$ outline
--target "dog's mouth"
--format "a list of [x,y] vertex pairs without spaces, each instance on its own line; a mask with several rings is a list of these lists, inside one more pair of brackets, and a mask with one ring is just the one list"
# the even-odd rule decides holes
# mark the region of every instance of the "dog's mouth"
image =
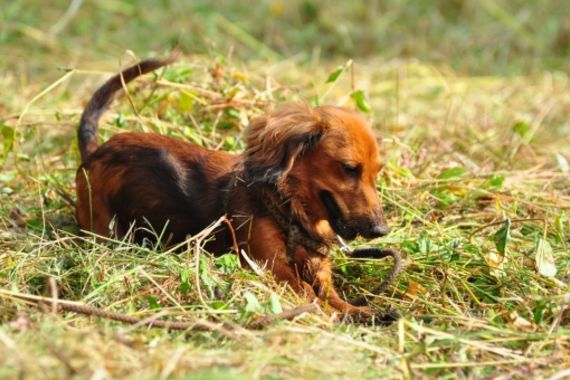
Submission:
[[335,233],[342,237],[343,239],[352,240],[357,237],[357,230],[344,220],[340,207],[336,201],[333,195],[328,191],[322,190],[319,195],[327,211],[328,220]]

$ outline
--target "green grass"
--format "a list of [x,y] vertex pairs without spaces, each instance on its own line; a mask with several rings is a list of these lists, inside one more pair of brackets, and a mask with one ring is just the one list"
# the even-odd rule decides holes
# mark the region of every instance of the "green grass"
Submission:
[[[570,172],[570,135],[567,62],[568,46],[564,44],[566,3],[526,4],[519,2],[436,2],[433,8],[392,1],[376,5],[375,10],[313,2],[293,2],[290,8],[279,2],[264,2],[249,14],[237,3],[217,2],[212,6],[139,3],[109,0],[85,3],[68,27],[53,37],[48,32],[68,5],[63,1],[46,10],[33,1],[11,3],[1,14],[6,22],[0,34],[3,49],[10,48],[0,75],[0,126],[2,130],[0,186],[0,378],[84,378],[108,376],[114,378],[284,378],[490,378],[502,375],[517,378],[546,378],[570,366]],[[372,244],[397,248],[405,255],[405,269],[396,283],[374,302],[383,310],[394,309],[403,317],[390,327],[341,324],[332,309],[253,332],[244,328],[252,319],[306,302],[263,273],[240,269],[231,255],[214,259],[192,239],[180,255],[151,245],[139,246],[124,242],[101,243],[79,232],[73,216],[74,178],[78,162],[75,129],[85,102],[105,77],[134,60],[124,49],[131,48],[140,57],[166,52],[175,40],[186,53],[182,61],[156,75],[146,76],[129,87],[134,109],[124,95],[117,98],[102,123],[102,139],[125,130],[150,131],[186,139],[208,147],[239,152],[243,149],[242,130],[269,105],[300,100],[343,105],[372,111],[364,114],[379,135],[384,163],[378,186],[393,233],[381,240],[353,242],[353,246]],[[235,335],[156,331],[69,313],[55,315],[18,299],[16,294],[50,295],[49,277],[55,280],[59,297],[141,317],[160,315],[173,320],[227,322],[236,326]],[[371,288],[389,270],[390,262],[353,261],[335,250],[336,284],[348,298]],[[557,271],[552,278],[538,264],[553,263]],[[344,12],[345,20],[335,25],[335,14]],[[351,57],[354,63],[336,72]]]

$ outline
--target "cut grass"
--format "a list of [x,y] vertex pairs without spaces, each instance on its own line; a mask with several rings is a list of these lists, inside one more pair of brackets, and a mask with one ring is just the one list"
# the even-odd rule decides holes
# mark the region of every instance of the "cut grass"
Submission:
[[[102,139],[124,130],[153,131],[187,139],[212,148],[242,150],[241,130],[267,105],[300,98],[313,99],[327,93],[324,101],[355,107],[351,86],[364,90],[374,112],[368,115],[383,141],[384,169],[377,182],[393,232],[381,241],[354,243],[396,247],[406,254],[405,272],[389,291],[375,302],[384,310],[396,309],[403,318],[389,328],[339,324],[331,309],[255,332],[240,328],[252,318],[304,302],[265,273],[261,276],[238,267],[230,257],[214,258],[195,248],[193,239],[181,255],[150,245],[139,246],[126,242],[97,243],[90,235],[80,238],[73,217],[73,179],[78,157],[73,135],[82,108],[78,101],[88,98],[99,77],[79,71],[32,104],[33,90],[11,105],[10,115],[27,108],[20,118],[7,116],[3,128],[14,131],[14,145],[2,174],[2,251],[0,255],[1,375],[36,377],[47,373],[51,377],[106,375],[118,378],[182,377],[190,371],[199,378],[312,378],[445,377],[476,378],[500,374],[545,377],[570,364],[570,334],[568,308],[570,186],[564,160],[570,159],[569,125],[564,116],[570,105],[565,79],[549,76],[513,79],[453,77],[416,62],[378,65],[372,60],[359,63],[353,83],[346,72],[333,83],[325,83],[332,66],[310,76],[304,66],[285,61],[263,71],[254,63],[220,61],[215,79],[209,72],[212,60],[193,56],[162,73],[160,78],[147,77],[130,87],[135,112],[123,96],[114,103],[102,127]],[[53,315],[19,300],[14,293],[50,295],[47,278],[55,278],[59,297],[143,318],[155,315],[174,320],[227,322],[236,326],[236,336],[202,332],[188,334],[147,329],[68,313]],[[367,290],[388,271],[390,263],[350,260],[335,250],[336,282],[348,298]],[[535,263],[536,243],[540,237],[550,244],[558,273],[553,279],[539,275]],[[513,221],[500,249],[496,235],[508,217]],[[67,86],[82,81],[91,83],[67,99]]]
[[[570,165],[570,93],[567,73],[542,71],[565,68],[569,52],[564,14],[569,6],[553,2],[522,5],[515,2],[437,2],[430,6],[412,6],[397,0],[369,5],[326,7],[317,2],[295,2],[287,9],[279,2],[264,2],[251,14],[236,2],[216,2],[217,6],[163,2],[159,5],[110,0],[84,4],[61,34],[49,34],[69,4],[61,1],[48,8],[29,0],[12,2],[0,14],[6,22],[0,40],[12,53],[3,55],[8,69],[0,72],[0,131],[2,135],[0,185],[0,378],[8,378],[266,378],[548,378],[570,366]],[[117,58],[127,46],[142,52],[150,51],[149,40],[164,51],[170,40],[205,54],[186,56],[179,64],[136,81],[129,89],[132,102],[120,95],[106,114],[101,131],[102,141],[119,132],[135,130],[167,134],[211,148],[240,152],[244,147],[242,132],[249,120],[267,107],[288,101],[337,104],[365,110],[381,141],[384,167],[377,183],[393,233],[381,240],[353,242],[353,247],[369,244],[400,249],[405,256],[405,270],[397,282],[374,302],[382,310],[396,310],[403,318],[389,327],[342,324],[330,308],[258,331],[243,328],[251,320],[306,302],[272,279],[271,273],[240,269],[234,256],[212,257],[191,239],[181,254],[150,244],[139,246],[126,241],[98,242],[92,235],[80,233],[73,217],[74,178],[79,159],[74,134],[82,108],[97,86],[120,67]],[[142,318],[157,317],[170,320],[223,322],[235,326],[234,334],[169,332],[68,313],[56,314],[21,300],[17,294],[50,296],[56,287],[58,297]],[[335,249],[335,282],[348,299],[375,287],[391,263],[349,259]],[[122,55],[122,68],[135,59],[128,53]],[[350,55],[355,63],[337,71],[348,59],[341,54]],[[548,267],[553,263],[558,273],[547,278]],[[57,64],[74,69],[54,69]]]

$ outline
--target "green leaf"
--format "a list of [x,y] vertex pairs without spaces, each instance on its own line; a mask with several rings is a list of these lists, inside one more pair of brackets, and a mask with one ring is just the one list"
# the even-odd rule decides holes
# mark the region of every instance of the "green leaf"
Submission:
[[424,255],[429,255],[429,254],[432,250],[432,243],[427,237],[423,236],[421,236],[418,240],[418,252]]
[[189,270],[187,269],[183,269],[180,273],[180,282],[179,288],[180,292],[184,295],[188,294],[190,289],[189,276]]
[[201,146],[203,146],[203,140],[201,135],[197,132],[195,128],[185,127],[183,129],[183,135],[195,144]]
[[343,66],[339,66],[330,74],[329,75],[326,81],[326,83],[330,83],[335,82],[346,69],[346,65],[341,65]]
[[232,253],[229,253],[219,257],[215,261],[215,265],[219,272],[223,274],[229,274],[235,272],[239,267],[239,263],[237,255]]
[[513,125],[512,130],[522,138],[526,140],[529,135],[530,129],[530,127],[527,122],[519,121]]
[[124,114],[120,113],[119,113],[115,121],[115,125],[119,128],[125,128],[126,126],[126,120]]
[[1,133],[3,137],[3,149],[1,157],[0,164],[4,164],[3,163],[6,159],[11,150],[12,152],[15,133],[14,128],[6,125],[2,124],[1,131]]
[[393,167],[393,172],[399,176],[405,178],[414,178],[414,176],[409,168],[400,166],[395,166],[397,167]]
[[447,207],[457,202],[460,198],[451,192],[449,190],[444,188],[445,189],[435,189],[431,191],[430,190],[431,194],[439,200],[441,207]]
[[235,119],[240,119],[240,111],[235,108],[229,107],[224,110],[224,114],[225,114],[229,117]]
[[197,98],[195,94],[191,92],[186,90],[182,90],[179,95],[179,97],[177,103],[177,107],[178,111],[183,113],[187,112],[191,112],[194,108],[194,103]]
[[165,70],[164,75],[164,79],[171,82],[180,83],[187,83],[192,76],[193,72],[192,68],[186,67],[181,67],[179,68],[172,68],[168,70]]
[[318,18],[319,12],[319,5],[317,2],[311,1],[303,1],[301,4],[300,9],[300,13],[305,23],[313,22]]
[[493,187],[501,187],[503,184],[505,180],[505,177],[501,175],[493,174],[489,180],[490,185]]
[[504,223],[503,227],[496,232],[493,238],[496,247],[499,253],[505,255],[507,248],[507,244],[510,237],[511,222],[510,218],[507,218]]
[[26,220],[26,226],[32,230],[38,231],[42,231],[44,226],[44,224],[42,220],[36,219],[29,219],[31,220]]
[[283,311],[282,306],[281,306],[279,297],[275,293],[271,293],[267,306],[268,312],[271,314],[278,314],[282,312]]
[[226,301],[220,300],[214,300],[208,305],[214,309],[219,310],[228,310],[228,305]]
[[533,312],[533,320],[535,324],[539,324],[542,322],[545,311],[546,311],[547,305],[545,302],[537,302],[537,303]]
[[551,246],[547,241],[539,237],[536,242],[535,249],[535,262],[538,273],[545,277],[551,278],[555,276],[557,272]]
[[310,106],[314,108],[318,107],[320,104],[320,98],[317,96],[315,96],[311,98],[310,102]]
[[151,295],[147,295],[143,298],[145,298],[149,305],[149,309],[150,308],[154,310],[159,309],[160,307],[155,297]]
[[357,107],[362,111],[368,113],[372,110],[366,99],[364,92],[361,90],[355,90],[350,96],[356,103]]
[[261,313],[265,310],[263,308],[253,293],[249,292],[245,292],[244,297],[246,302],[245,311],[251,313]]
[[457,166],[444,170],[442,173],[439,174],[437,178],[440,179],[448,179],[461,177],[466,171],[463,167]]
[[7,183],[8,183],[14,180],[17,176],[17,172],[15,171],[3,171],[5,172],[0,172],[0,182]]
[[205,285],[211,293],[213,289],[217,284],[216,278],[215,278],[211,275],[209,266],[205,259],[201,258],[200,257],[199,267],[199,271],[200,279],[201,283]]

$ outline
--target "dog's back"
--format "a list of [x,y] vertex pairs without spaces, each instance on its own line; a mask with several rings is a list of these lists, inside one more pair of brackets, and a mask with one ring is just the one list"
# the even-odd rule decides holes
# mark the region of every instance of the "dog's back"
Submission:
[[189,234],[197,233],[224,213],[223,206],[224,188],[230,179],[230,172],[237,159],[234,155],[223,152],[211,151],[186,142],[161,135],[129,132],[116,135],[99,147],[97,143],[98,124],[100,117],[111,101],[114,95],[122,86],[137,77],[174,61],[176,56],[163,60],[148,60],[140,62],[108,80],[92,97],[83,113],[78,131],[78,137],[82,163],[76,175],[77,199],[76,216],[81,228],[105,236],[116,235],[120,237],[127,233],[134,221],[136,229],[134,235],[138,239],[162,235],[163,240],[173,243],[181,241]]

